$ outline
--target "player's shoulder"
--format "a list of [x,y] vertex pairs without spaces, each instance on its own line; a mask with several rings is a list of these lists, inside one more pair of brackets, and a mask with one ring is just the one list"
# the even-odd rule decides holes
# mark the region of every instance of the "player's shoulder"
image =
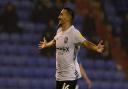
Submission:
[[76,28],[74,26],[73,33],[76,34],[80,33],[80,31]]
[[61,28],[62,27],[58,28],[57,33],[61,32]]
[[73,25],[72,24],[71,29],[72,31],[77,32],[79,30]]

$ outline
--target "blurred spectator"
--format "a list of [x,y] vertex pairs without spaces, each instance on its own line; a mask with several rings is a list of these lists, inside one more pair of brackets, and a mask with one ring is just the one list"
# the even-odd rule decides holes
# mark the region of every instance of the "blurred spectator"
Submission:
[[95,30],[95,19],[93,15],[93,13],[90,13],[87,11],[84,17],[83,28],[82,32],[84,36],[85,35],[87,37],[91,37],[95,35],[96,31]]
[[114,7],[118,16],[124,16],[128,11],[127,7],[128,9],[128,4],[127,0],[109,0],[110,3],[111,1],[111,3]]
[[128,54],[128,14],[126,14],[126,15],[123,19],[122,29],[121,32],[122,30],[121,35],[122,46],[127,52]]
[[[97,43],[99,41],[99,37],[96,32],[96,27],[94,15],[93,13],[89,13],[85,14],[83,25],[83,29],[82,32],[85,37],[95,43]],[[95,58],[93,59],[99,58],[102,56],[98,54],[97,53],[90,50],[88,50],[87,57],[90,58]]]
[[75,2],[74,4],[73,0],[64,0],[64,7],[68,7],[74,10],[75,10]]
[[48,24],[43,33],[43,37],[44,37],[48,40],[46,41],[51,41],[54,37],[56,32],[55,28],[55,24],[53,20],[50,20],[48,23]]
[[76,10],[79,14],[84,15],[86,12],[86,10],[90,10],[90,7],[89,0],[75,0],[76,9],[78,10]]
[[111,53],[111,48],[109,42],[106,40],[104,40],[105,49],[103,53],[103,59],[111,59],[112,58]]
[[32,13],[31,18],[33,22],[36,22],[39,23],[37,22],[42,23],[48,23],[48,22],[50,19],[53,13],[51,13],[52,5],[52,3],[48,0],[36,0],[38,1],[34,2],[33,1],[34,5]]
[[[52,40],[56,34],[55,25],[53,20],[50,20],[48,24],[43,33],[43,37],[45,37],[48,42]],[[41,54],[44,56],[51,57],[54,55],[55,50],[54,46],[53,48],[46,48],[41,50]]]
[[62,4],[56,4],[58,3],[54,4],[51,10],[50,14],[51,16],[50,17],[51,19],[49,20],[53,20],[56,26],[57,23],[58,25],[58,17],[60,13],[60,11],[62,8]]
[[21,28],[18,26],[19,18],[16,11],[16,7],[13,3],[9,2],[7,3],[6,3],[3,9],[3,11],[0,16],[0,25],[2,29],[1,28],[1,32],[10,32],[8,33],[17,32],[22,32]]

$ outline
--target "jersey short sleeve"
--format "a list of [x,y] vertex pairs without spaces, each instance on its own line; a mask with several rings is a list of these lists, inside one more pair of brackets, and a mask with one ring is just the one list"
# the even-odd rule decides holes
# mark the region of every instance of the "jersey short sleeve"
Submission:
[[75,30],[74,32],[74,36],[75,40],[74,38],[75,43],[81,43],[85,41],[86,41],[86,40],[78,30]]

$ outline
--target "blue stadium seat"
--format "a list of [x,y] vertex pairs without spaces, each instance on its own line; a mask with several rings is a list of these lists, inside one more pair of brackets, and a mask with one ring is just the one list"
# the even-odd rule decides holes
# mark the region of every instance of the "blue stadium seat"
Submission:
[[[29,67],[31,68],[20,68],[21,72],[21,77],[28,78],[35,78],[34,73],[36,69],[37,68],[33,68]],[[37,76],[37,78],[38,78],[38,77]]]
[[81,62],[85,68],[89,69],[93,69],[94,68],[93,64],[94,66],[94,61],[92,59],[88,59],[86,60],[82,61],[84,60],[80,60],[83,62]]
[[24,33],[32,33],[35,29],[35,25],[33,23],[29,22],[20,21],[19,24],[19,26],[23,28],[24,29]]
[[33,43],[36,44],[37,44],[41,41],[39,40],[42,40],[42,35],[40,34],[32,34],[34,35],[33,39]]
[[113,84],[109,82],[107,82],[101,81],[101,85],[100,83],[101,88],[99,89],[113,89],[112,86]]
[[105,78],[104,74],[105,74],[104,70],[95,70],[94,72],[93,70],[93,75],[95,80],[104,80]]
[[13,57],[14,59],[13,60],[16,66],[22,66],[20,67],[25,66],[23,67],[27,66],[27,60],[30,60],[29,57],[24,56],[26,55],[20,55],[22,56],[17,56]]
[[30,18],[30,13],[27,11],[18,11],[17,13],[19,17],[20,21],[22,21],[27,22]]
[[36,80],[38,79],[33,79],[32,82],[32,88],[35,89],[55,89],[55,80],[51,79],[42,79]]
[[10,39],[11,43],[16,43],[16,44],[20,43],[21,35],[16,33],[13,33],[10,35]]
[[32,45],[23,45],[19,46],[18,50],[20,55],[34,55],[32,56],[39,54],[39,52],[38,47],[34,46],[34,44]]
[[113,82],[112,87],[112,89],[128,89],[126,88],[122,88],[124,87],[123,84],[124,83],[118,82]]
[[1,66],[7,66],[8,65],[9,66],[14,64],[14,60],[13,62],[11,58],[10,57],[10,56],[8,56],[4,55],[0,57],[1,62],[0,63]]
[[8,43],[10,41],[10,37],[8,33],[0,33],[0,43]]
[[0,54],[5,55],[6,54],[7,56],[8,52],[8,47],[10,46],[9,43],[2,43],[4,44],[0,44]]
[[7,86],[7,82],[5,78],[0,78],[0,88],[3,89],[7,87],[6,84]]
[[[31,34],[23,34],[21,37],[21,42],[24,44],[34,44],[34,42],[38,41],[38,40],[35,35]],[[38,36],[37,35],[37,37],[38,37]]]
[[25,0],[24,1],[20,0],[19,1],[15,0],[12,0],[12,1],[16,6],[18,9],[19,10],[26,10],[27,8],[27,10],[32,8],[32,2],[28,0],[25,1]]
[[93,65],[95,69],[104,69],[105,65],[105,62],[101,59],[97,59]]
[[114,70],[112,71],[116,70],[116,63],[114,61],[110,60],[104,63],[107,65],[105,65],[105,69]]
[[45,79],[42,81],[43,85],[43,89],[56,89],[55,86],[55,80],[51,79]]
[[38,65],[42,65],[44,67],[51,67],[49,65],[49,61],[48,63],[49,59],[44,57],[40,57],[36,59],[38,60],[37,61]]
[[[37,72],[36,70],[36,75],[37,75],[46,79],[54,78],[55,76],[55,69],[51,68],[40,68]],[[40,70],[40,71],[39,72],[39,70]]]
[[45,30],[46,26],[47,25],[40,23],[39,23],[35,24],[34,34],[35,33],[41,33]]
[[30,34],[23,34],[21,37],[21,41],[24,43],[32,43],[32,37],[34,37]]
[[101,82],[99,81],[95,81],[94,83],[93,81],[92,89],[102,89],[101,86]]
[[121,72],[116,72],[115,77],[116,81],[121,81],[125,80],[125,75],[123,71],[119,71]]
[[31,81],[31,85],[32,89],[44,89],[44,88],[43,85],[44,87],[43,81],[44,81],[46,80],[38,79],[34,79]]
[[28,55],[30,51],[29,52],[29,47],[31,46],[27,45],[20,45],[18,49],[19,54],[22,55]]
[[56,60],[53,58],[49,60],[48,61],[48,66],[51,68],[55,68],[56,64]]
[[22,70],[21,69],[23,68],[17,67],[12,67],[11,72],[10,72],[12,76],[12,77],[19,78],[23,77],[23,75],[24,75]]
[[88,86],[85,80],[81,79],[78,81],[78,86],[79,88],[77,89],[88,89]]
[[104,75],[104,79],[108,81],[114,81],[115,79],[115,77],[116,71],[107,71],[109,70],[105,71]]
[[122,89],[128,89],[128,81],[124,82],[123,83],[122,86],[123,84]]
[[0,76],[2,77],[6,77],[10,76],[9,72],[11,71],[5,67],[1,67],[0,70]]
[[8,78],[7,80],[7,84],[6,85],[9,89],[13,89],[14,87],[14,89],[19,87],[17,87],[18,85],[18,80],[15,78]]
[[8,46],[7,53],[8,51],[8,55],[18,55],[18,45],[16,44],[9,44]]
[[32,84],[31,83],[32,80],[28,78],[19,78],[18,81],[18,88],[23,89],[31,89]]

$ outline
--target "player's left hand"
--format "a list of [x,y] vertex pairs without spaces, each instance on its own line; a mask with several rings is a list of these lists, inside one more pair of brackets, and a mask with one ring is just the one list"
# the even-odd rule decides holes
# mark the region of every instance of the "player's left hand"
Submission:
[[103,41],[102,40],[98,43],[97,48],[97,52],[102,53],[104,49]]
[[88,88],[89,89],[93,88],[92,87],[92,83],[91,80],[88,79],[86,82],[87,82]]

